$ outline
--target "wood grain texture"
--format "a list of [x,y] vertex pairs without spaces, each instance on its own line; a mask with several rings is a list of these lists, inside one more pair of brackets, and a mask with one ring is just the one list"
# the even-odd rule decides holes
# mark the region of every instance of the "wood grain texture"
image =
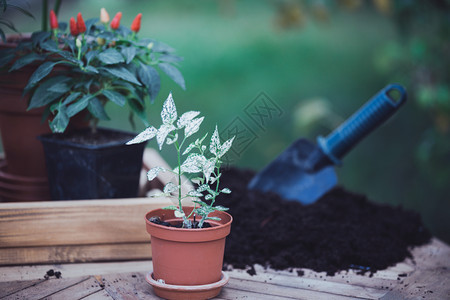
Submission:
[[148,235],[145,230],[144,215],[150,210],[171,204],[169,199],[135,198],[133,199],[118,199],[94,200],[38,202],[34,203],[3,203],[0,207],[0,248],[17,247],[76,245],[123,243],[134,243],[148,241]]
[[[359,275],[352,271],[341,272],[332,276],[304,269],[301,277],[295,271],[277,271],[256,266],[256,275],[251,276],[244,270],[226,271],[231,279],[216,299],[258,299],[277,300],[300,299],[381,299],[385,300],[402,299],[450,299],[450,247],[434,238],[430,244],[413,249],[413,258],[378,272],[372,275]],[[103,263],[5,267],[0,268],[0,289],[7,288],[7,292],[0,294],[0,299],[38,299],[42,298],[55,299],[159,299],[145,280],[145,274],[152,271],[151,261],[139,262]],[[61,271],[62,279],[43,280],[42,277],[48,269]]]
[[150,239],[148,235],[148,241],[143,243],[104,244],[100,245],[76,245],[58,246],[20,247],[0,248],[0,265],[31,264],[44,263],[77,263],[109,261],[117,261],[140,260],[151,259],[151,252]]

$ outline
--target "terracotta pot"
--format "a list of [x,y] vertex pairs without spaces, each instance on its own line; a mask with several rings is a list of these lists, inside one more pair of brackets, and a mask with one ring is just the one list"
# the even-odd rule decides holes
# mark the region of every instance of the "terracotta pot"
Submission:
[[[188,286],[205,285],[210,285],[223,280],[222,270],[226,236],[230,233],[232,218],[227,212],[213,212],[211,216],[219,217],[221,221],[208,221],[213,227],[198,229],[187,229],[171,227],[156,224],[149,221],[151,217],[158,216],[163,221],[172,223],[179,222],[180,219],[174,216],[174,211],[170,210],[157,209],[151,211],[146,214],[146,227],[147,231],[151,236],[152,258],[153,264],[153,279],[157,281],[163,280],[166,285]],[[189,214],[193,208],[184,208],[185,213]],[[155,292],[158,296],[158,291],[156,288]],[[221,291],[218,289],[217,294]]]
[[[23,96],[23,91],[31,75],[37,68],[40,64],[35,64],[26,66],[17,71],[9,72],[7,66],[0,70],[0,128],[3,150],[7,164],[1,171],[4,176],[0,176],[0,183],[8,176],[18,176],[22,179],[36,181],[41,190],[46,190],[40,197],[38,192],[33,199],[42,198],[41,200],[48,200],[49,196],[47,174],[42,144],[36,138],[41,135],[46,134],[51,132],[47,121],[42,121],[42,115],[45,108],[34,109],[27,111],[30,95]],[[19,42],[30,38],[31,34],[26,34],[22,35],[7,35],[8,43],[0,43],[0,49],[16,48]],[[87,122],[84,121],[83,115],[70,124],[75,128],[82,126],[87,126]],[[0,196],[2,200],[13,201],[8,197],[4,197]],[[20,189],[20,183],[15,187]],[[59,66],[55,69],[65,68]]]

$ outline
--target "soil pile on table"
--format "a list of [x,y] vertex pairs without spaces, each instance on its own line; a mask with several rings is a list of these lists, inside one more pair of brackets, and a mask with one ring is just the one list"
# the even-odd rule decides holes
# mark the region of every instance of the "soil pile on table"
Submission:
[[221,178],[221,186],[231,188],[232,194],[220,196],[216,203],[230,208],[233,219],[232,229],[226,243],[224,266],[230,265],[235,268],[244,269],[259,264],[279,270],[294,268],[307,268],[319,272],[325,272],[330,275],[342,270],[355,269],[363,273],[367,272],[372,273],[386,268],[411,257],[410,250],[413,246],[423,245],[430,241],[431,235],[424,227],[418,214],[398,207],[376,204],[369,201],[365,196],[352,193],[340,187],[333,189],[315,203],[305,206],[295,201],[287,201],[272,193],[263,193],[247,190],[247,185],[255,172],[231,168],[224,172]]

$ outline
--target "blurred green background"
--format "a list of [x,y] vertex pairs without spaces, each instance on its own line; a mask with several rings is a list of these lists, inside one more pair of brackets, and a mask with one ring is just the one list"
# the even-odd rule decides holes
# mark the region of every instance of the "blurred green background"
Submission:
[[[98,17],[101,6],[105,7],[112,18],[118,10],[123,12],[122,25],[129,26],[137,13],[143,12],[141,36],[154,38],[173,46],[184,59],[179,66],[186,80],[187,91],[183,91],[163,74],[161,91],[155,104],[149,107],[150,118],[159,124],[159,108],[171,90],[179,111],[200,110],[206,117],[203,128],[213,128],[215,124],[225,130],[237,122],[244,126],[249,136],[232,160],[233,164],[241,168],[261,169],[300,136],[314,140],[319,135],[326,135],[386,84],[396,82],[406,86],[409,96],[408,101],[392,119],[364,140],[346,156],[338,172],[340,184],[352,191],[365,194],[373,201],[402,206],[420,213],[426,225],[437,237],[450,243],[450,122],[449,61],[450,1],[390,1],[386,0],[306,1],[273,0],[269,1],[193,0],[189,1],[137,0],[108,1],[104,0],[81,0],[77,1],[63,1],[59,15],[60,21],[67,21],[81,11],[85,19]],[[263,126],[258,126],[246,112],[263,94],[282,112],[266,118]],[[16,28],[23,32],[39,30],[41,1],[30,1],[31,11],[35,14],[36,20],[17,14],[13,15]],[[115,106],[108,109],[112,120],[103,126],[139,131],[144,127],[136,120],[137,128],[132,129],[128,121],[128,115]],[[173,162],[173,153],[162,153],[169,162]]]

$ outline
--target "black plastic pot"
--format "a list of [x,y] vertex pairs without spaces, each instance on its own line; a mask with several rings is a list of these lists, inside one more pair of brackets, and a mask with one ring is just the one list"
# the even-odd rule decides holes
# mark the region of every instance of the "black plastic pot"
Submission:
[[136,134],[108,129],[98,129],[99,133],[113,134],[118,136],[115,141],[102,144],[81,144],[66,140],[62,134],[52,134],[42,135],[37,138],[43,143],[51,196],[53,200],[101,199],[112,198],[129,198],[138,196],[139,180],[145,143],[130,145],[125,145],[126,142],[133,138]]

